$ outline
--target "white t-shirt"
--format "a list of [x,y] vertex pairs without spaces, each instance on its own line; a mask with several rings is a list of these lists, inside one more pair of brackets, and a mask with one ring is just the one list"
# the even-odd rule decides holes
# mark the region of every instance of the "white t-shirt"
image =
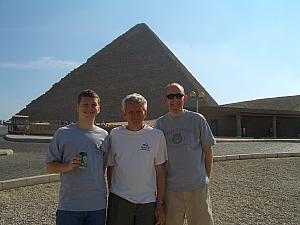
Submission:
[[167,151],[165,138],[162,131],[145,125],[145,127],[138,131],[131,131],[122,126],[113,129],[110,133],[111,143],[108,159],[108,165],[114,166],[111,183],[111,192],[133,203],[147,203],[156,201],[156,176],[155,165],[162,164],[167,161]]

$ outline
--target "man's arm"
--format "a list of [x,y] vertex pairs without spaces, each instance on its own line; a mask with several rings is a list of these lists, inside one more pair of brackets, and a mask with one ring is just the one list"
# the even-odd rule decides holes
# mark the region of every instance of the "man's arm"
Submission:
[[211,176],[212,169],[213,163],[213,155],[212,148],[210,147],[203,149],[203,152],[205,160],[205,166],[208,177],[209,179]]
[[80,166],[80,157],[79,155],[75,155],[70,161],[69,163],[50,162],[46,163],[47,172],[50,173],[64,173],[69,172]]
[[112,189],[111,188],[111,182],[112,174],[114,167],[115,166],[107,166],[107,176],[108,190]]
[[155,166],[157,183],[157,200],[155,212],[156,220],[156,225],[161,225],[165,223],[164,201],[165,193],[165,186],[166,180],[165,182],[166,177],[165,172],[165,163],[158,165]]

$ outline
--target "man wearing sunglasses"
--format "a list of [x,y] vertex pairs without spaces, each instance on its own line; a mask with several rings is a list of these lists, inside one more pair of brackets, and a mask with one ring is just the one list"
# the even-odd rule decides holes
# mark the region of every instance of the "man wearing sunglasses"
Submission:
[[184,103],[188,100],[183,87],[177,83],[170,83],[166,88],[164,101],[168,107],[169,112],[165,115],[159,118],[156,123],[156,128],[161,129],[166,137],[168,155],[167,176],[166,209],[166,225],[183,225],[184,219],[186,217],[189,225],[209,225],[213,224],[212,214],[208,189],[208,184],[212,169],[213,156],[211,147],[216,143],[208,124],[205,118],[201,114],[189,111],[184,109]]

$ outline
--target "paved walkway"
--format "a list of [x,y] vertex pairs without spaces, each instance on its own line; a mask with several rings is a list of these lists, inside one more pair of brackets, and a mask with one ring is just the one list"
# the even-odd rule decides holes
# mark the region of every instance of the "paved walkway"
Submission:
[[[252,159],[275,158],[300,157],[300,139],[265,139],[221,138],[216,138],[217,144],[214,150],[214,161],[222,161],[237,160]],[[45,173],[44,175],[34,176],[0,181],[0,190],[8,189],[17,187],[50,182],[57,181],[59,180],[59,175],[55,174],[50,175]],[[28,145],[36,143],[49,143],[53,137],[49,136],[17,135],[5,134],[4,139],[12,143],[23,142],[27,142]],[[45,154],[46,149],[44,149],[40,157]],[[39,159],[39,163],[43,164],[43,160]],[[21,154],[20,151],[17,150],[17,154]],[[21,158],[25,158],[23,154]],[[7,169],[11,169],[10,165]],[[35,174],[41,174],[40,172]],[[3,158],[7,156],[2,156]]]
[[7,126],[0,125],[0,137],[5,136],[3,135],[7,134]]

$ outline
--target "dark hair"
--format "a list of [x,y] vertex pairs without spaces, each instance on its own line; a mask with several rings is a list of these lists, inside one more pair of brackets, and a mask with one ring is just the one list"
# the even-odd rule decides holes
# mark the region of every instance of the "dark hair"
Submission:
[[77,103],[79,104],[81,100],[82,97],[86,97],[97,98],[98,100],[98,104],[100,104],[100,98],[98,94],[94,91],[90,89],[85,89],[87,90],[83,90],[78,96]]

